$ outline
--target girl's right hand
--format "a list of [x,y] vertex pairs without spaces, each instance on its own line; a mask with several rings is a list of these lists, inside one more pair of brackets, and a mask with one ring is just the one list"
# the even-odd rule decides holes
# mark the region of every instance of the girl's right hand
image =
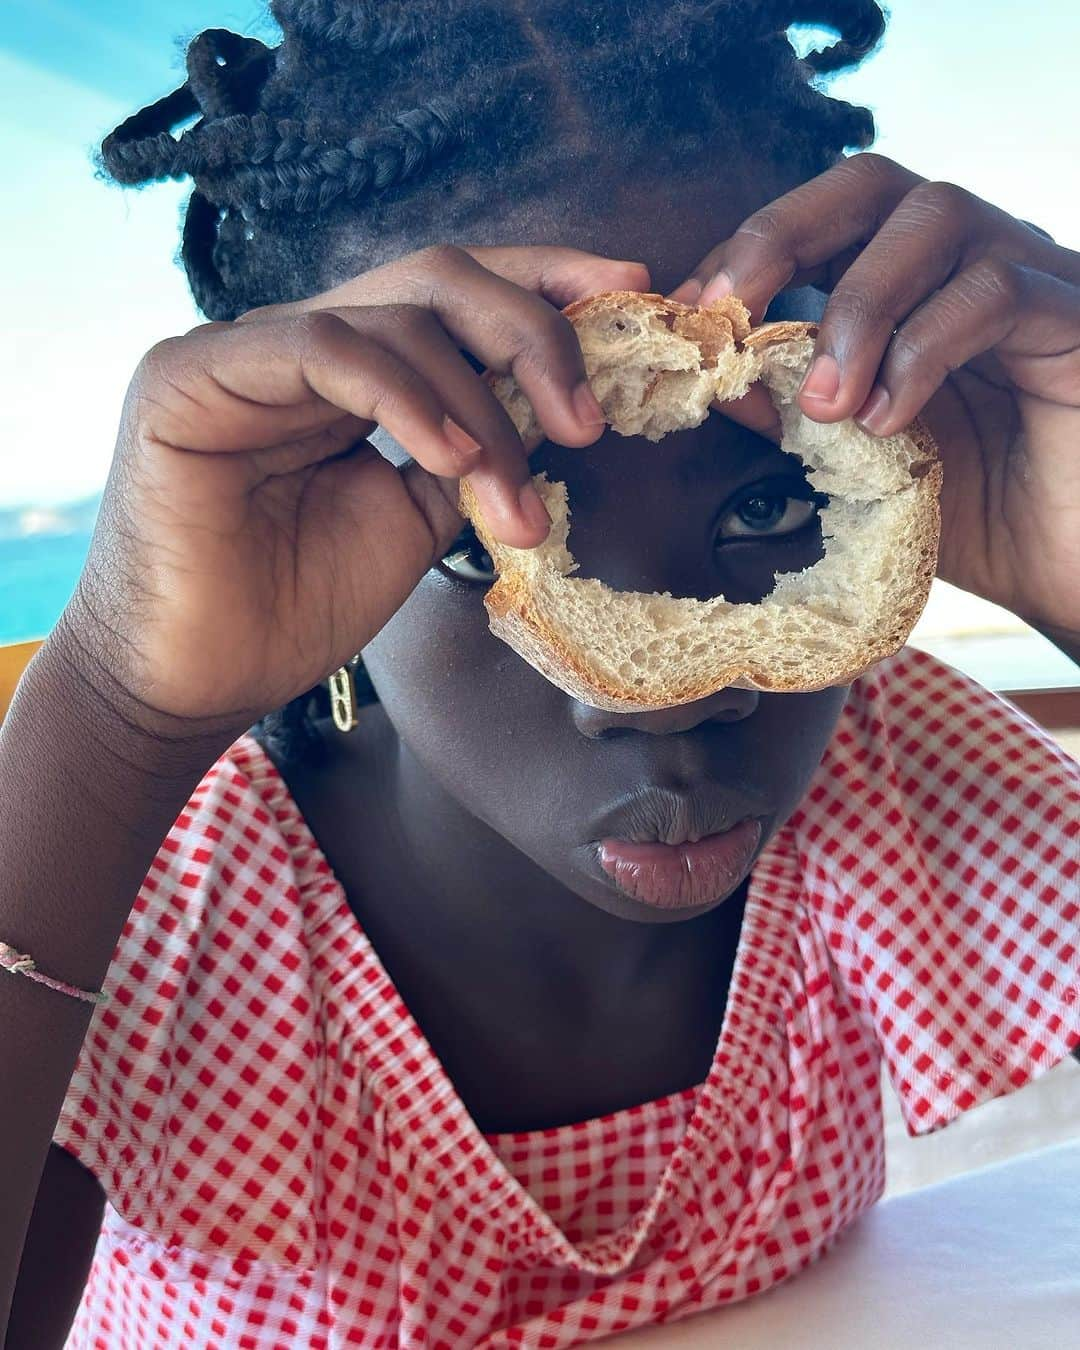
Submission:
[[[254,310],[232,323],[210,323],[156,345],[141,362],[128,392],[117,446],[83,573],[58,625],[96,674],[97,685],[160,735],[198,734],[213,726],[244,727],[323,680],[375,636],[460,531],[456,479],[468,475],[496,535],[511,546],[531,547],[547,537],[546,513],[521,490],[532,485],[522,444],[507,414],[462,354],[462,348],[490,369],[514,372],[551,440],[579,447],[595,441],[602,428],[574,398],[586,376],[575,331],[558,310],[573,300],[607,289],[649,289],[647,268],[570,249],[434,246],[392,262],[311,300]],[[398,470],[365,439],[381,424],[416,461]],[[474,450],[444,422],[448,416],[476,442]]]

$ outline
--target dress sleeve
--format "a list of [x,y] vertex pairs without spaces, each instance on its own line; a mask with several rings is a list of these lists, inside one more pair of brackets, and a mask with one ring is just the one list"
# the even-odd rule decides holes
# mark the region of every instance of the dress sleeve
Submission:
[[[103,983],[109,999],[95,1010],[52,1138],[98,1178],[112,1207],[152,1243],[231,1255],[271,1251],[302,1265],[313,1242],[310,1157],[318,1036],[311,1000],[305,934],[291,853],[251,766],[258,761],[242,737],[207,773],[165,838],[140,888]],[[275,1174],[268,1182],[263,1155],[272,1155]],[[289,1196],[285,1205],[271,1184]]]
[[150,1181],[163,1149],[169,1067],[175,1053],[176,1010],[206,923],[204,875],[213,845],[199,824],[207,797],[213,796],[224,769],[220,761],[208,772],[162,842],[126,920],[102,985],[109,999],[94,1010],[52,1139],[68,1151],[99,1180],[111,1204],[128,1220],[140,1226],[148,1221]]
[[826,936],[837,979],[878,1041],[910,1136],[931,1133],[978,1104],[1020,1088],[1061,1062],[1080,1042],[1080,765],[1016,707],[925,653],[907,647],[857,681],[797,819],[814,914]]

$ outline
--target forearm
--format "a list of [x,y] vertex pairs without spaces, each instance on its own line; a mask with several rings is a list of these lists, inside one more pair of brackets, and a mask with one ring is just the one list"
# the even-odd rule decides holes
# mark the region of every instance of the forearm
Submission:
[[[0,733],[0,940],[33,956],[42,972],[84,989],[99,989],[132,903],[162,841],[203,774],[234,737],[226,732],[176,742],[137,727],[84,679],[64,644],[50,637],[28,667]],[[0,1141],[4,1200],[0,1208],[0,1338],[2,1342],[23,1242],[48,1145],[93,1007],[20,976],[0,971]]]

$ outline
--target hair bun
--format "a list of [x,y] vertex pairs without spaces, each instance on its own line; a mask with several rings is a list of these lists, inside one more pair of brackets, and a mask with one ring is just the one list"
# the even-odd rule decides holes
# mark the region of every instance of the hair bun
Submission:
[[188,47],[186,60],[188,76],[187,83],[204,116],[213,118],[252,113],[257,109],[259,94],[273,66],[274,51],[258,39],[240,35],[225,29],[208,29],[196,36]]

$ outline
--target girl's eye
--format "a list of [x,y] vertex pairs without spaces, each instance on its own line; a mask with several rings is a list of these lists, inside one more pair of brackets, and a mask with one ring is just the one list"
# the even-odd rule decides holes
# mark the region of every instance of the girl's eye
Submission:
[[717,541],[734,538],[773,537],[794,533],[815,519],[819,508],[828,504],[828,497],[823,494],[810,492],[808,496],[795,495],[792,489],[774,490],[754,489],[720,519],[717,534]]
[[477,584],[490,584],[497,578],[492,560],[477,538],[471,527],[466,527],[439,565],[442,570],[457,579]]
[[[772,490],[753,489],[732,509],[722,516],[717,532],[717,542],[734,538],[773,537],[795,533],[815,518],[819,508],[828,505],[829,498],[823,494],[810,492],[808,497],[795,495],[796,489],[778,490],[774,486]],[[489,585],[495,581],[497,574],[491,557],[477,538],[471,526],[467,525],[439,565],[440,570],[458,580],[477,585]],[[802,482],[801,491],[808,492],[806,484]]]

